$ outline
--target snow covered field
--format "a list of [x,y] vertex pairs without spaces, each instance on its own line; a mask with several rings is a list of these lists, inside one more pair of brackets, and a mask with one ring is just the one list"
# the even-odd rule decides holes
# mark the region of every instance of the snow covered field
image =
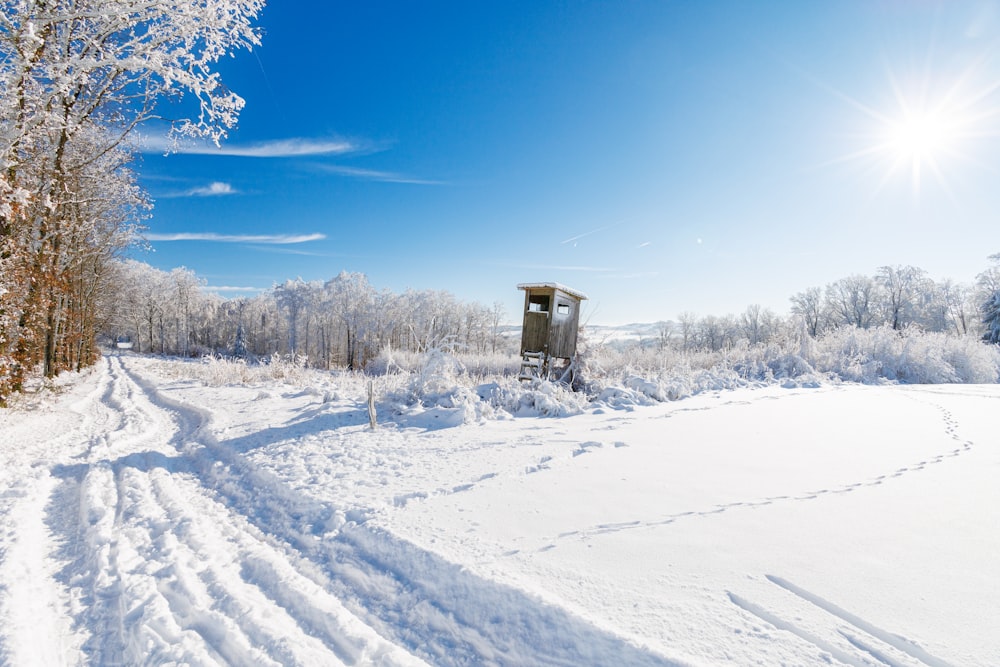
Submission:
[[621,409],[594,403],[575,416],[455,418],[465,407],[394,410],[387,378],[376,379],[381,426],[369,431],[362,381],[329,376],[309,384],[208,385],[171,372],[173,362],[109,355],[92,371],[67,383],[57,398],[28,398],[0,415],[0,663],[14,665],[200,664],[811,665],[1000,665],[1000,441],[996,434],[1000,385],[841,385],[706,392],[677,402]]

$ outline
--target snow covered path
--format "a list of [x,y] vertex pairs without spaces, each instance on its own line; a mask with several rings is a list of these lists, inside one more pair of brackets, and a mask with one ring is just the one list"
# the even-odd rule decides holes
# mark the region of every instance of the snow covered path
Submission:
[[579,664],[618,656],[632,664],[671,664],[514,589],[479,579],[382,531],[347,523],[335,507],[290,492],[231,448],[218,444],[205,426],[209,412],[162,397],[126,368],[119,357],[106,357],[89,393],[74,396],[70,410],[39,434],[36,419],[4,429],[4,530],[0,566],[0,654],[8,664],[75,664],[82,658],[93,664],[424,664],[419,654],[438,664]]
[[171,362],[114,356],[34,411],[0,411],[0,664],[320,664],[675,665],[818,664],[931,666],[1000,665],[1000,484],[1000,445],[994,433],[1000,386],[937,386],[781,388],[720,392],[631,411],[596,407],[577,417],[508,419],[434,429],[439,409],[393,424],[389,404],[380,411],[389,421],[371,433],[357,387],[331,378],[326,386],[209,386],[163,373]]
[[94,389],[71,406],[77,419],[64,421],[43,440],[25,433],[5,433],[6,453],[26,442],[40,450],[29,471],[7,465],[6,532],[1,565],[3,656],[12,664],[75,664],[81,652],[93,665],[179,662],[185,664],[353,664],[363,661],[403,664],[419,662],[375,634],[294,565],[294,554],[278,541],[259,530],[209,486],[214,465],[208,449],[197,440],[201,418],[196,410],[168,409],[155,404],[155,395],[135,382],[117,357],[106,358]]

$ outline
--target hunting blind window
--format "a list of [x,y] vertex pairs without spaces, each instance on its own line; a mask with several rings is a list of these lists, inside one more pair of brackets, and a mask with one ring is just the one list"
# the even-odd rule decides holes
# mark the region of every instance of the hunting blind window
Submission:
[[534,312],[549,312],[550,299],[548,295],[531,295],[529,301],[529,311]]
[[562,315],[568,315],[570,311],[570,307],[568,304],[558,303],[557,306],[557,314]]

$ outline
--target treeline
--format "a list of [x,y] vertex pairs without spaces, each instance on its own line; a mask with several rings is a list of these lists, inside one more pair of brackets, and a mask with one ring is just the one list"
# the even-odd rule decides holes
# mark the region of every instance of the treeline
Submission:
[[[398,293],[374,288],[364,274],[344,272],[327,281],[288,280],[252,298],[225,299],[203,290],[203,283],[192,271],[180,268],[166,273],[141,262],[129,260],[116,264],[116,300],[102,318],[108,338],[126,337],[136,351],[185,356],[216,355],[254,360],[277,354],[297,357],[312,367],[363,369],[384,351],[419,352],[437,348],[473,356],[516,353],[517,335],[503,336],[506,314],[501,303],[487,306],[474,302],[462,302],[448,292],[428,290]],[[738,315],[700,317],[684,312],[675,321],[659,323],[657,335],[642,342],[644,346],[686,353],[719,352],[742,346],[762,346],[808,336],[816,340],[845,328],[931,332],[996,342],[1000,321],[989,319],[988,304],[997,300],[1000,293],[1000,254],[972,285],[959,285],[948,280],[936,282],[916,267],[881,267],[874,276],[856,275],[793,295],[789,314],[780,315],[754,304]]]
[[936,332],[981,338],[990,343],[1000,343],[1000,254],[990,256],[991,266],[979,274],[973,285],[958,284],[950,280],[934,281],[924,270],[910,266],[883,266],[873,275],[851,275],[822,287],[814,287],[791,296],[790,315],[780,315],[767,308],[752,304],[741,314],[699,316],[692,313],[681,313],[675,321],[660,323],[657,338],[645,341],[646,345],[670,347],[684,351],[717,352],[745,343],[756,345],[787,337],[801,327],[814,339],[846,327],[865,329],[888,327],[899,332],[912,327],[927,332]]
[[0,405],[39,366],[48,378],[62,370],[91,364],[97,353],[96,339],[113,285],[110,275],[113,259],[134,240],[135,226],[147,210],[147,201],[129,168],[133,155],[128,140],[137,126],[157,118],[158,102],[170,98],[172,114],[191,115],[174,121],[171,129],[184,135],[219,140],[235,122],[244,101],[221,84],[213,65],[220,57],[261,42],[253,23],[264,0],[75,0],[71,2],[24,0],[0,5],[0,353]]
[[182,268],[165,272],[131,259],[118,265],[118,289],[113,311],[107,315],[109,338],[127,338],[135,351],[184,356],[219,355],[258,360],[276,354],[299,357],[313,367],[361,369],[386,348],[415,353],[437,348],[478,354],[496,353],[504,348],[501,330],[505,315],[501,304],[490,306],[460,301],[448,292],[428,290],[398,293],[374,288],[364,274],[344,272],[327,281],[288,280],[252,298],[225,299],[202,290],[203,284],[192,271]]

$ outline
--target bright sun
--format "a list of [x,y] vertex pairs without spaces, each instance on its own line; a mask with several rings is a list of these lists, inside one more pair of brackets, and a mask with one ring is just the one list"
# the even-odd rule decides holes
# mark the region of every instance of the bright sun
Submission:
[[898,159],[912,163],[932,162],[939,159],[953,148],[957,137],[954,122],[936,113],[910,113],[890,125],[888,135],[889,149]]
[[926,179],[930,177],[946,191],[950,190],[949,183],[954,181],[956,162],[963,162],[965,141],[970,131],[970,121],[964,105],[947,98],[936,105],[915,104],[897,94],[898,112],[893,115],[866,108],[866,113],[878,123],[879,128],[872,145],[848,158],[866,157],[887,166],[886,170],[877,190],[881,190],[897,175],[906,174],[914,193],[919,194]]
[[832,162],[863,162],[873,169],[872,173],[883,172],[875,187],[876,194],[894,182],[908,181],[914,194],[919,195],[929,180],[951,196],[951,185],[959,181],[958,172],[965,165],[976,162],[971,153],[976,146],[969,139],[982,136],[996,136],[996,132],[986,132],[1000,115],[1000,110],[988,104],[993,92],[1000,89],[1000,83],[970,88],[971,70],[949,85],[933,85],[931,80],[918,80],[917,85],[903,86],[890,74],[891,109],[879,109],[844,95],[840,96],[868,117],[870,130],[858,135],[868,144]]

